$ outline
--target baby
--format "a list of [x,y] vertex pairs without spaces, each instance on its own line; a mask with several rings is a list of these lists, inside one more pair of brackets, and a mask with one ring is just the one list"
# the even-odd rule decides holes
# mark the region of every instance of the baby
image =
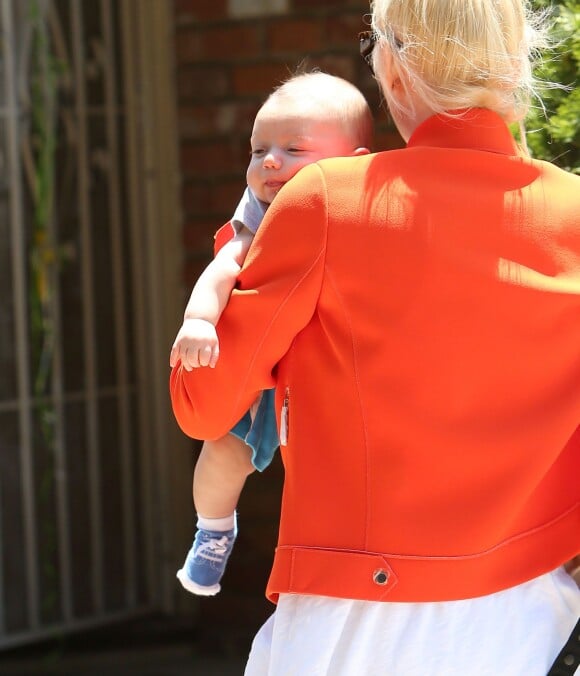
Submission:
[[[185,370],[201,367],[214,367],[219,357],[219,344],[216,325],[233,289],[251,243],[267,208],[281,188],[305,165],[330,157],[367,154],[371,145],[373,129],[372,115],[364,96],[355,86],[340,78],[317,71],[293,76],[270,95],[256,116],[251,137],[251,157],[247,171],[247,188],[231,221],[216,234],[217,254],[198,279],[185,310],[184,319],[171,351],[170,362],[172,368],[180,359]],[[246,477],[257,468],[260,472],[270,463],[279,444],[274,407],[273,389],[264,393],[237,425],[224,438],[204,443],[194,471],[193,499],[198,518],[194,542],[177,577],[186,590],[199,595],[214,595],[220,591],[220,582],[237,533],[236,508]]]

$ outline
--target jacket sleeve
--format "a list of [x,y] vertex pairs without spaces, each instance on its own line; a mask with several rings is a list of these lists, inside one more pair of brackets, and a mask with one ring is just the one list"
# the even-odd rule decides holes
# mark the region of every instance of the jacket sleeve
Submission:
[[314,314],[322,282],[326,245],[327,223],[326,194],[322,172],[317,165],[311,165],[301,170],[280,192],[268,210],[249,251],[230,300],[217,326],[221,354],[215,368],[200,368],[186,372],[179,363],[173,368],[170,379],[170,393],[175,418],[185,434],[198,439],[216,439],[228,432],[248,409],[260,391],[275,386],[275,366],[289,349],[295,336],[308,324]]

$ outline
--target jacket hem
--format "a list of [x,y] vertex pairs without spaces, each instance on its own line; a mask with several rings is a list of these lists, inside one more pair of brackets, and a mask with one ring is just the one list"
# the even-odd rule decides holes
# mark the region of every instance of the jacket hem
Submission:
[[267,598],[275,603],[280,593],[315,595],[373,601],[412,602],[432,602],[458,600],[488,595],[523,583],[557,568],[576,555],[580,549],[580,502],[562,515],[543,526],[512,538],[478,554],[447,556],[419,556],[302,546],[281,545],[277,548],[272,571],[266,593]]

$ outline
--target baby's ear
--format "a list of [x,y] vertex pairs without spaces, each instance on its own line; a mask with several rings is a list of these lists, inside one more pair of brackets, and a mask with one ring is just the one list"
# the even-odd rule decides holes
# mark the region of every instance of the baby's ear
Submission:
[[370,154],[370,150],[368,148],[364,147],[359,147],[354,150],[351,154],[351,156],[359,156],[363,155]]

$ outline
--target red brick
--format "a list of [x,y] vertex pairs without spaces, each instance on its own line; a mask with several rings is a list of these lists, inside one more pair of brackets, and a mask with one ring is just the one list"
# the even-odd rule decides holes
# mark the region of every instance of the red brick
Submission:
[[215,103],[192,105],[180,108],[178,113],[179,129],[181,139],[190,139],[208,136],[236,133],[242,136],[250,136],[254,119],[262,102],[257,101],[228,101],[221,103]]
[[189,293],[206,266],[211,260],[211,255],[208,254],[206,258],[202,259],[198,258],[186,261],[183,273],[183,284]]
[[379,151],[389,150],[406,147],[404,142],[396,130],[391,127],[385,128],[379,127],[375,135],[375,149]]
[[208,215],[214,217],[218,226],[222,219],[227,219],[234,210],[242,194],[245,187],[244,175],[242,172],[238,178],[226,178],[212,183],[189,181],[182,186],[182,204],[186,217],[197,217]]
[[323,42],[323,33],[324,25],[320,19],[313,18],[309,19],[288,19],[272,22],[267,33],[268,46],[271,53],[288,52],[294,52],[298,50],[302,53],[314,50],[318,50]]
[[227,16],[227,0],[174,0],[174,12],[177,24],[192,23],[201,23],[214,20],[222,19]]
[[368,75],[363,68],[363,79],[359,79],[358,84],[359,88],[365,97],[372,111],[375,116],[375,120],[386,119],[386,111],[382,96],[379,90],[378,84],[369,71]]
[[214,235],[218,228],[222,225],[221,221],[204,220],[200,222],[194,221],[190,221],[185,224],[183,231],[183,243],[185,250],[194,254],[191,258],[191,262],[197,267],[204,267],[213,254]]
[[202,59],[204,53],[202,41],[202,32],[198,29],[179,30],[175,35],[175,51],[177,63],[183,65],[196,62]]
[[355,14],[333,15],[325,19],[325,30],[326,42],[328,46],[333,47],[339,46],[345,48],[357,56],[359,53],[359,46],[358,35],[361,31],[368,30],[368,23],[364,21],[362,14]]
[[210,140],[189,144],[181,144],[181,168],[185,177],[201,177],[205,179],[210,176],[230,175],[235,172],[245,171],[245,156],[240,143],[235,139],[208,139]]
[[356,77],[358,60],[349,55],[323,54],[310,59],[313,66],[331,74],[341,77],[351,82],[356,84]]
[[361,59],[356,64],[356,73],[357,71],[356,79],[359,87],[367,96],[367,100],[371,101],[379,98],[379,88],[378,83],[367,64]]
[[200,100],[204,101],[224,97],[230,90],[230,82],[229,69],[224,66],[203,66],[199,67],[179,68],[177,75],[177,85],[178,97],[180,101],[189,100],[189,101]]
[[297,9],[301,10],[305,9],[312,10],[317,8],[326,9],[334,9],[338,11],[344,10],[345,1],[341,2],[338,0],[291,0],[292,9]]
[[232,214],[239,201],[246,186],[245,177],[245,169],[238,178],[230,179],[226,179],[219,181],[212,186],[210,192],[210,198],[211,210],[216,213],[223,213],[225,208],[227,214],[226,219]]
[[227,25],[209,28],[203,31],[203,52],[215,61],[229,61],[239,58],[257,57],[262,51],[262,31],[261,26],[255,23],[235,23]]
[[288,78],[292,71],[292,67],[283,63],[261,62],[256,64],[240,65],[235,67],[232,74],[233,92],[237,95],[260,95],[265,98],[272,90],[276,86]]
[[178,122],[179,136],[182,141],[187,140],[196,139],[203,136],[214,135],[216,131],[215,118],[216,111],[220,108],[215,105],[198,104],[194,105],[181,106],[178,110]]
[[205,183],[189,181],[182,185],[181,194],[181,204],[186,218],[194,216],[208,211],[210,206],[209,199],[209,192]]

